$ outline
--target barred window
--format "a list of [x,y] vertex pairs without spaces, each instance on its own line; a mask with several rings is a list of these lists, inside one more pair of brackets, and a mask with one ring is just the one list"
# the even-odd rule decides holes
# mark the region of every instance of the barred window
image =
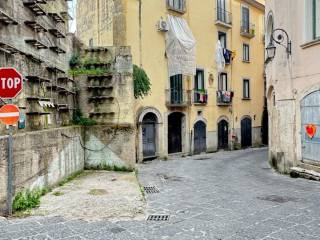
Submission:
[[170,9],[179,11],[180,12],[184,12],[185,10],[185,0],[167,0],[167,4]]

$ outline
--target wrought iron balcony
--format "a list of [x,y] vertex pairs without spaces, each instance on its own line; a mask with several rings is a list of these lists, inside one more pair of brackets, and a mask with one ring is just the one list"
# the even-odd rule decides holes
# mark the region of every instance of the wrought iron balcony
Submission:
[[208,95],[207,90],[193,90],[192,93],[192,103],[198,105],[206,105],[208,102]]
[[255,24],[245,22],[241,22],[241,26],[240,31],[241,36],[243,36],[251,39],[251,38],[255,37]]
[[166,103],[167,107],[186,107],[190,105],[190,91],[173,89],[167,89],[166,92]]
[[223,91],[219,90],[218,92],[217,90],[217,105],[220,106],[228,106],[232,104],[232,100],[234,93],[230,91]]
[[46,4],[47,2],[47,0],[23,0],[23,4],[27,7],[37,16],[46,15],[46,13],[42,6],[40,5],[42,4]]
[[231,28],[232,26],[232,13],[229,12],[222,8],[217,8],[216,11],[216,22],[215,20],[216,25],[219,25],[227,28]]

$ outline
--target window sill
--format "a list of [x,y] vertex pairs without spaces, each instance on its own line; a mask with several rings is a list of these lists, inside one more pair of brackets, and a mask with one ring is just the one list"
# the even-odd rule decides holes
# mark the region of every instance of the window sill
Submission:
[[243,101],[250,101],[252,99],[250,98],[242,98]]
[[185,10],[181,10],[168,6],[167,5],[167,9],[171,11],[173,11],[177,13],[183,14],[187,12]]
[[299,46],[303,49],[305,49],[313,46],[316,45],[320,44],[320,38],[318,39],[316,39],[301,45]]
[[250,59],[249,61],[245,60],[242,60],[243,63],[250,63]]

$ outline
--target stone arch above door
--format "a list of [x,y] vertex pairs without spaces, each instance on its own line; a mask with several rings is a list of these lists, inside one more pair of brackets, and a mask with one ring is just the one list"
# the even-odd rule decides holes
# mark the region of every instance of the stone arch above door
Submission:
[[143,120],[146,114],[147,115],[149,113],[154,113],[157,118],[157,123],[159,124],[163,123],[163,119],[161,114],[156,108],[150,107],[146,107],[141,109],[139,114],[137,115],[139,116],[138,119],[138,123],[141,124],[143,123]]

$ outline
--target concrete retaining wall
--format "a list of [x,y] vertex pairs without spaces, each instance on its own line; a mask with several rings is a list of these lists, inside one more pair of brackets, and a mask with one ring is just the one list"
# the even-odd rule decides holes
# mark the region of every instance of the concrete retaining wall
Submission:
[[[85,165],[90,166],[96,166],[101,163],[130,167],[134,167],[135,161],[135,132],[133,128],[128,126],[124,127],[101,126],[87,127],[73,126],[71,127],[62,128],[18,134],[14,136],[14,190],[15,194],[25,188],[30,189],[46,186],[52,186],[74,173],[83,170]],[[0,137],[0,214],[4,211],[7,188],[7,135]],[[87,150],[92,149],[93,151]]]

